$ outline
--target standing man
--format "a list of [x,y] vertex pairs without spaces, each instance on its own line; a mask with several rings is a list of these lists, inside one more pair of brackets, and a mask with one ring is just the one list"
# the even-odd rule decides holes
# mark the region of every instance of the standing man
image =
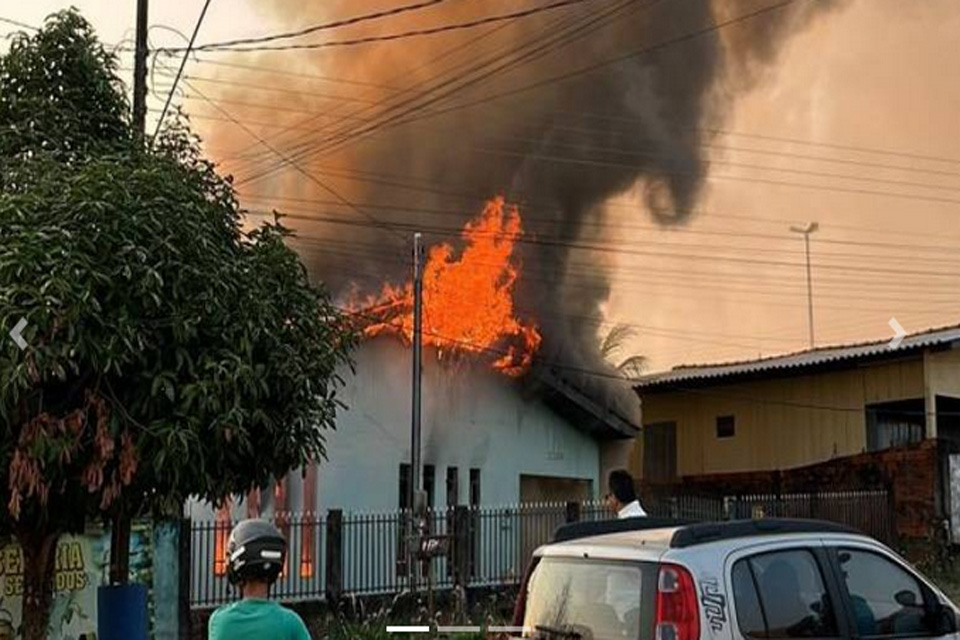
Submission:
[[280,531],[272,524],[264,520],[251,519],[240,522],[231,533],[227,547],[228,579],[240,592],[241,600],[217,609],[211,617],[209,623],[209,640],[312,640],[301,618],[294,612],[269,599],[269,589],[280,575],[286,556],[286,542]]
[[621,469],[610,472],[608,480],[608,486],[609,492],[605,499],[607,506],[615,513],[619,519],[635,517],[643,517],[647,515],[637,497],[633,478],[626,470]]

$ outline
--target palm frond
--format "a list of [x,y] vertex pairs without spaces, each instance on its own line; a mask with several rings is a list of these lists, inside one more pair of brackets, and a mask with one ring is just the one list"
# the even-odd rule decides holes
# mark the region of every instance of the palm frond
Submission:
[[604,359],[608,359],[621,351],[629,340],[633,338],[636,334],[635,328],[629,325],[623,324],[617,324],[611,328],[602,341],[600,348],[601,354]]

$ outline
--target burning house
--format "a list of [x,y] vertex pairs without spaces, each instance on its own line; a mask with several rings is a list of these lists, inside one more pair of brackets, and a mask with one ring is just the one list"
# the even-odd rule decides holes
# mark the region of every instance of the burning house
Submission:
[[[631,440],[638,432],[638,416],[617,400],[629,395],[629,388],[606,387],[604,393],[588,390],[561,367],[536,359],[541,337],[535,319],[519,315],[512,295],[521,270],[513,247],[523,232],[519,210],[498,198],[489,202],[481,214],[463,228],[461,251],[446,243],[431,248],[423,272],[422,462],[421,483],[432,507],[593,499],[601,493],[605,469],[625,464]],[[392,511],[409,506],[411,474],[411,341],[413,333],[413,297],[411,284],[386,286],[376,296],[355,296],[351,306],[365,337],[355,356],[355,368],[341,373],[346,382],[341,398],[346,408],[338,415],[337,429],[327,434],[328,459],[280,479],[269,491],[245,497],[230,507],[233,516],[342,509],[346,511]],[[209,507],[195,504],[188,509],[195,518],[213,517]]]

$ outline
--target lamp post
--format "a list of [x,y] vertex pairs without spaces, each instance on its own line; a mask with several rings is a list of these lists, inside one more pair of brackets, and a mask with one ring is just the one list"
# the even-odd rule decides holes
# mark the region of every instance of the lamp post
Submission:
[[791,226],[790,231],[796,233],[802,234],[804,239],[806,264],[807,291],[808,305],[809,343],[811,349],[815,346],[814,321],[812,290],[812,280],[810,254],[810,235],[818,230],[819,226],[817,222],[811,222],[804,226]]

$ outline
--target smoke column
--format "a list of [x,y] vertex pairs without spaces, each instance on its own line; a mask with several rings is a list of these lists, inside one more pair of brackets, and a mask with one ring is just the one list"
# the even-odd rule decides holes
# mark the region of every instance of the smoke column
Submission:
[[[522,310],[543,328],[545,358],[589,369],[600,367],[596,321],[608,292],[608,252],[571,249],[568,243],[610,244],[604,229],[603,202],[629,189],[640,188],[646,205],[633,213],[638,223],[682,224],[699,198],[705,170],[702,145],[710,140],[706,130],[721,125],[731,102],[776,68],[777,53],[791,35],[843,1],[834,0],[626,0],[587,0],[579,4],[467,31],[382,43],[290,53],[243,54],[243,60],[278,66],[290,54],[305,60],[314,73],[368,83],[354,91],[371,103],[309,102],[312,111],[326,110],[328,116],[310,125],[321,131],[288,133],[279,146],[365,211],[386,223],[415,223],[430,231],[455,230],[481,210],[483,200],[499,193],[520,204],[527,236],[518,299]],[[398,238],[369,224],[358,226],[307,223],[298,219],[294,224],[305,237],[322,240],[300,245],[310,270],[338,292],[355,283],[372,293],[383,279],[405,280],[409,258]],[[316,34],[303,41],[320,42],[383,34],[452,23],[548,3],[544,0],[524,2],[449,0],[434,7],[354,27]],[[235,169],[241,192],[331,201],[330,193],[291,170],[244,184],[244,178],[278,162],[262,150],[263,158]],[[273,7],[293,27],[397,6],[397,0],[276,2]],[[651,51],[531,90],[519,90],[571,71],[647,49]],[[316,213],[369,222],[344,207],[317,206]],[[709,27],[771,7],[777,7],[718,30]],[[659,46],[700,30],[702,35]]]

